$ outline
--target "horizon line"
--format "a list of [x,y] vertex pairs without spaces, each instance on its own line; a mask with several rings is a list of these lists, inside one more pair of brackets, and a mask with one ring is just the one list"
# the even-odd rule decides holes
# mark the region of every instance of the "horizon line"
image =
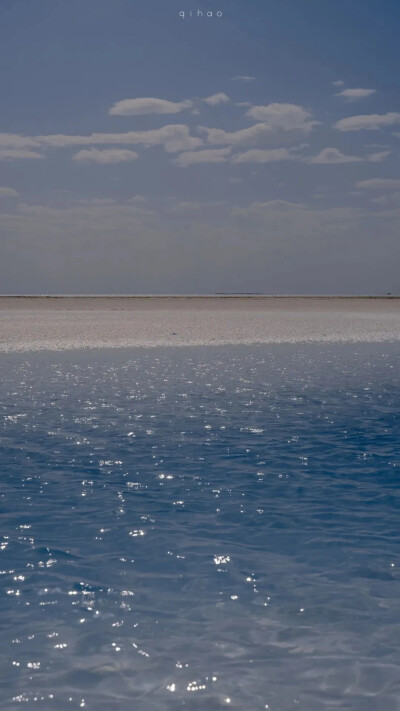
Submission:
[[210,298],[291,298],[325,299],[400,299],[400,294],[394,294],[390,293],[384,294],[303,294],[293,293],[276,294],[257,292],[217,292],[204,294],[190,293],[184,293],[180,294],[172,293],[152,293],[116,294],[61,293],[27,294],[0,294],[0,299],[11,298],[31,299],[50,298],[125,298],[129,299],[142,298],[191,298],[195,299]]

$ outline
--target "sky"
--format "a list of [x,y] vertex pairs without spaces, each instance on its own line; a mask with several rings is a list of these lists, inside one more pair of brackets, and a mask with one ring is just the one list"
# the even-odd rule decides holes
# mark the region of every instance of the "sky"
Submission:
[[198,3],[193,0],[0,0],[0,293],[233,293],[250,292],[285,294],[400,294],[400,91],[400,7],[394,0],[208,0]]

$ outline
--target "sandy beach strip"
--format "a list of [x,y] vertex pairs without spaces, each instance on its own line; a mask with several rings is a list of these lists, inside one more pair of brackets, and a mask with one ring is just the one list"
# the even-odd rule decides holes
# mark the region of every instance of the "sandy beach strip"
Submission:
[[0,352],[42,350],[54,350],[143,346],[178,346],[235,344],[325,342],[375,342],[400,340],[400,297],[303,297],[241,296],[219,296],[0,296]]

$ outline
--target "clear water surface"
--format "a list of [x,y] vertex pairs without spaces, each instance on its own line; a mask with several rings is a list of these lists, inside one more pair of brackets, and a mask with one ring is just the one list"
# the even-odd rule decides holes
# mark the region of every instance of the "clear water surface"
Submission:
[[400,707],[400,653],[399,478],[400,346],[362,344],[156,349],[2,355],[0,363],[1,451],[0,526],[0,710],[20,708],[59,711],[84,708],[88,711],[215,711],[229,708],[244,711],[398,711]]

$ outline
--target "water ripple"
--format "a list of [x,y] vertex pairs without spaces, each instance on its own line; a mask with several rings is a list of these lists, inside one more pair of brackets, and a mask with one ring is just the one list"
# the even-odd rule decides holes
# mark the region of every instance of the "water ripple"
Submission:
[[0,675],[2,711],[19,707],[56,711],[84,708],[90,711],[141,711],[251,709],[326,711],[399,711],[400,676],[399,473],[400,350],[397,344],[326,345],[200,348],[2,355],[0,396],[1,478],[0,583],[1,596]]

